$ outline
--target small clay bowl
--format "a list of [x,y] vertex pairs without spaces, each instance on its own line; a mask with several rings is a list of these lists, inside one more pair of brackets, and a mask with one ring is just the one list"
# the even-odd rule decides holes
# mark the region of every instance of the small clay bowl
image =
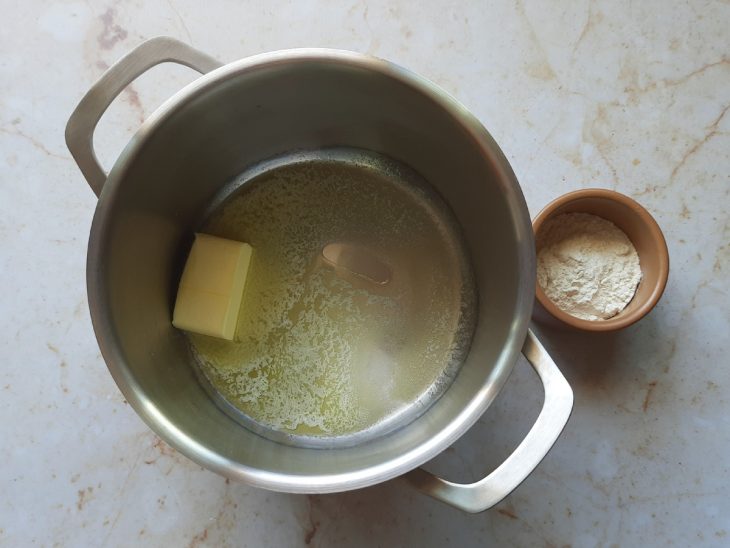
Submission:
[[575,212],[593,214],[611,222],[624,231],[635,247],[639,256],[642,277],[635,295],[626,308],[610,319],[604,320],[586,320],[577,318],[558,308],[545,294],[538,283],[536,289],[536,301],[533,317],[536,321],[556,326],[573,328],[587,331],[602,332],[618,330],[633,324],[650,312],[662,295],[667,282],[669,269],[669,256],[665,239],[656,221],[644,208],[632,199],[614,191],[603,189],[583,189],[563,195],[548,204],[533,220],[533,230],[536,236],[545,221],[560,214]]

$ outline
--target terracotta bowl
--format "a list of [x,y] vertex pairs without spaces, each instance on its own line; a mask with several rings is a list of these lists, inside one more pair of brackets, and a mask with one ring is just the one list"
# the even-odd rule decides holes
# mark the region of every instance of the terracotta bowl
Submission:
[[577,318],[558,308],[546,295],[538,283],[536,290],[536,304],[533,316],[536,321],[553,325],[591,331],[612,331],[624,328],[636,322],[646,315],[656,304],[663,293],[667,282],[669,269],[669,256],[665,239],[656,221],[643,207],[629,197],[613,191],[604,189],[584,189],[565,194],[548,204],[533,220],[533,233],[538,234],[543,223],[548,219],[564,213],[589,213],[610,221],[626,233],[638,252],[642,273],[642,277],[634,297],[627,307],[615,316],[606,320],[585,320]]

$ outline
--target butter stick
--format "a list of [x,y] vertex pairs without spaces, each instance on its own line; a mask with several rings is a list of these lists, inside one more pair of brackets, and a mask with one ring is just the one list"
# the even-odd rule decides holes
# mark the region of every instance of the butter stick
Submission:
[[173,316],[173,325],[179,329],[229,340],[234,340],[237,321],[253,250],[249,244],[198,233],[195,238],[180,280]]

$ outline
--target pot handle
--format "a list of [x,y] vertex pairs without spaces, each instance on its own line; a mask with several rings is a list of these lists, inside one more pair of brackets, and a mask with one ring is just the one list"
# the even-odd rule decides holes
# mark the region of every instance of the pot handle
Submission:
[[509,457],[497,468],[485,478],[472,484],[461,484],[453,483],[433,475],[421,468],[414,470],[403,476],[406,481],[424,493],[450,505],[465,511],[475,513],[483,511],[497,504],[521,484],[537,466],[552,447],[569,419],[573,405],[573,391],[551,358],[532,332],[529,329],[522,350],[524,355],[538,374],[544,386],[545,396],[542,409],[535,423],[524,439]]
[[203,74],[211,71],[223,65],[219,61],[177,40],[167,37],[157,37],[146,41],[134,49],[109,68],[84,96],[70,117],[65,130],[65,137],[67,146],[94,193],[99,196],[107,176],[96,156],[93,146],[93,134],[101,117],[111,103],[132,81],[155,65],[165,62],[172,62],[187,66]]

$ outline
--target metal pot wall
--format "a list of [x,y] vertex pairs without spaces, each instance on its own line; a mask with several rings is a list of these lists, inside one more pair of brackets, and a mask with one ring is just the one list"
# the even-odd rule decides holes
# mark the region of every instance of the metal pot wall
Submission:
[[[560,434],[572,410],[572,390],[528,328],[535,290],[535,255],[530,219],[521,190],[507,161],[489,134],[465,108],[432,83],[391,63],[351,52],[320,49],[289,50],[259,55],[222,66],[217,61],[171,38],[156,38],[142,44],[109,69],[84,97],[68,122],[65,135],[70,150],[99,200],[91,229],[87,267],[89,305],[98,342],[111,374],[133,408],[160,437],[194,461],[225,476],[263,488],[294,493],[325,493],[360,488],[400,476],[430,495],[467,511],[483,511],[511,492],[537,466]],[[396,431],[351,447],[321,449],[279,444],[247,430],[216,406],[196,377],[185,338],[171,326],[171,311],[189,237],[223,184],[249,167],[288,151],[345,146],[380,152],[415,169],[442,195],[462,225],[479,292],[477,326],[468,357],[450,387],[425,413]],[[452,444],[483,414],[507,379],[521,350],[545,384],[545,402],[536,424],[511,456],[484,480],[459,486],[417,468]],[[205,74],[172,97],[145,121],[107,175],[100,166],[93,151],[92,134],[103,112],[124,87],[147,69],[162,62],[176,62]]]

